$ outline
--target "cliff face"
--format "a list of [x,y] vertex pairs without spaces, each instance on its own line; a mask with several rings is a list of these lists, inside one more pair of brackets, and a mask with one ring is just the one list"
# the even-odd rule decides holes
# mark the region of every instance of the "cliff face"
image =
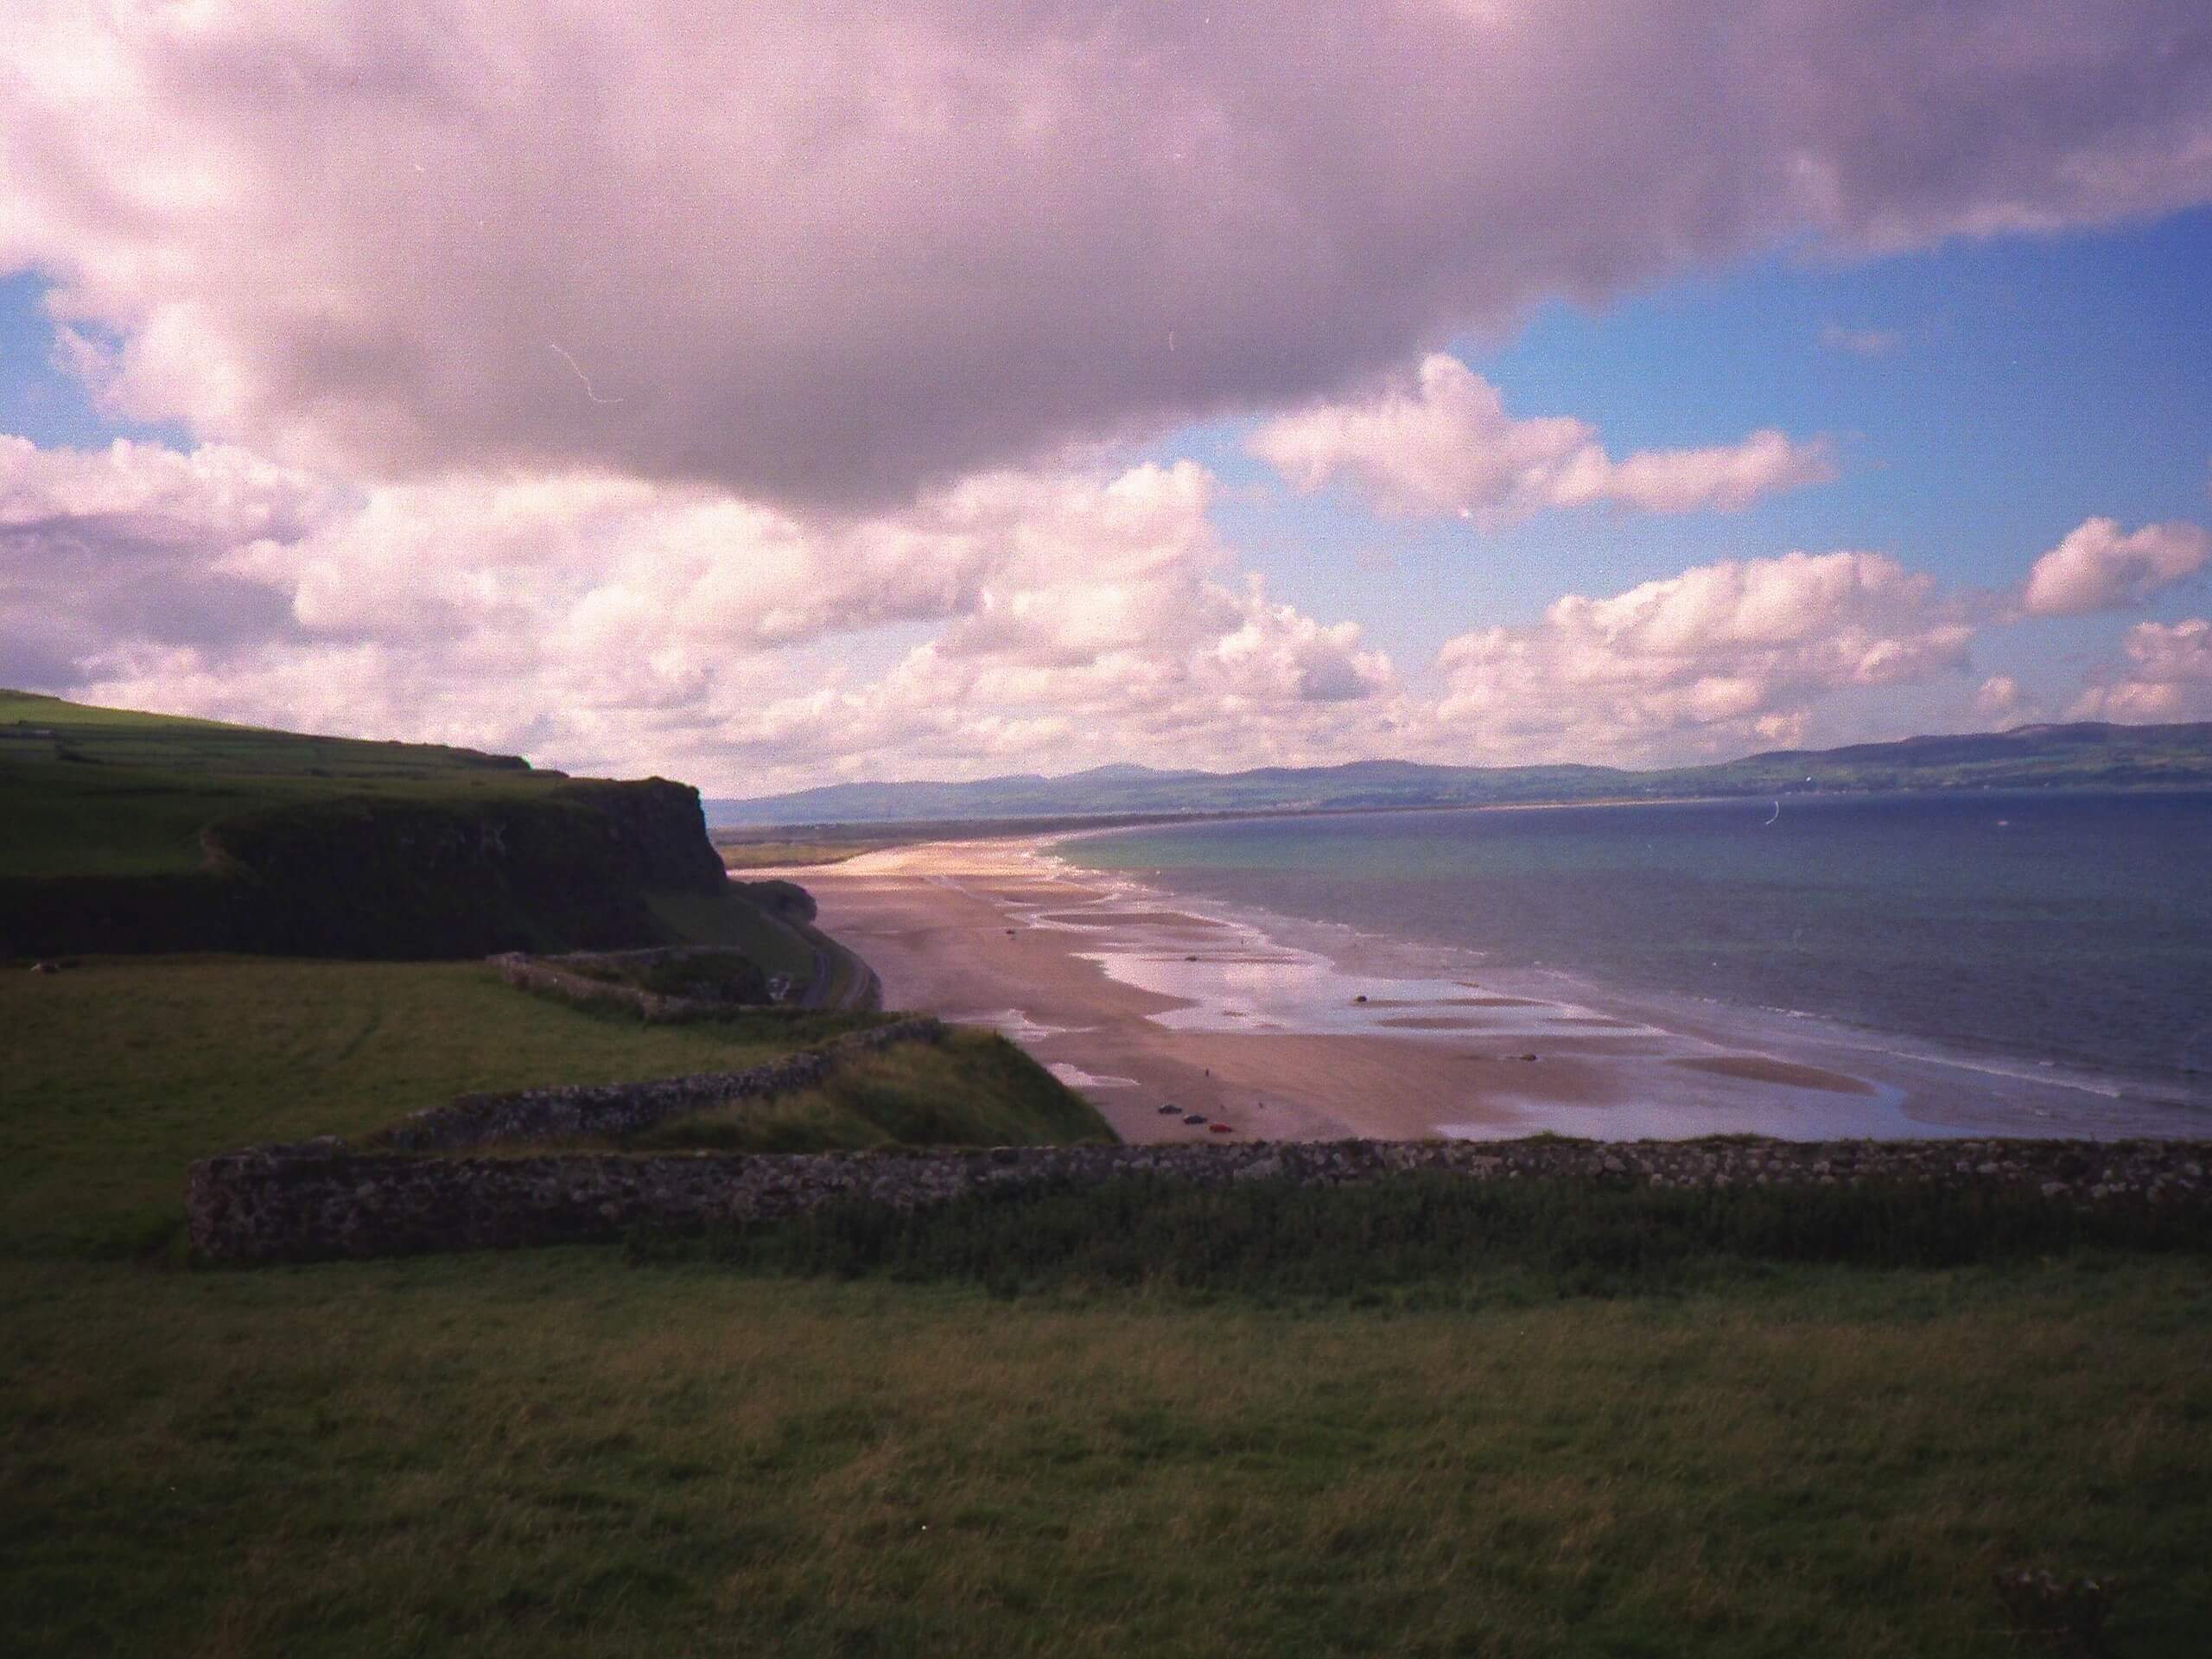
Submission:
[[708,838],[700,793],[690,785],[656,778],[636,782],[581,780],[563,785],[555,791],[555,798],[594,809],[609,823],[617,845],[634,862],[644,886],[709,893],[722,890],[726,879],[725,866]]
[[353,957],[428,958],[480,956],[508,950],[607,949],[663,943],[666,935],[646,904],[647,889],[717,890],[724,877],[707,837],[696,791],[655,779],[640,783],[585,782],[559,785],[541,796],[464,799],[341,797],[248,814],[210,825],[201,835],[209,861],[203,872],[157,877],[71,877],[0,882],[0,950],[20,954],[211,950]]

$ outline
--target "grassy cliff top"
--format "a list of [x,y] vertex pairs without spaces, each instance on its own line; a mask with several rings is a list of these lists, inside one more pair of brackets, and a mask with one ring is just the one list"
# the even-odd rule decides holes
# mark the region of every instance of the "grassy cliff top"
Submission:
[[529,763],[519,758],[442,745],[371,741],[302,734],[201,719],[82,704],[41,694],[0,689],[0,759],[202,771],[226,775],[336,779],[447,778],[471,772],[529,773]]
[[198,868],[204,859],[198,836],[207,824],[248,812],[339,796],[468,801],[493,796],[537,795],[567,780],[563,773],[535,771],[522,759],[440,745],[376,741],[300,734],[77,703],[35,694],[0,689],[0,798],[5,798],[6,834],[0,836],[0,875],[136,875]]

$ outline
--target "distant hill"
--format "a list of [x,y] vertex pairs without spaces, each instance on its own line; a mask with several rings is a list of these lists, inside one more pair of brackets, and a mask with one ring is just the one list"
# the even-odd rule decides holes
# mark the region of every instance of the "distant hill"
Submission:
[[458,957],[505,949],[654,944],[672,937],[662,916],[671,902],[720,900],[728,884],[709,842],[696,790],[660,779],[617,783],[534,771],[521,759],[432,745],[366,742],[96,708],[27,693],[0,691],[0,955],[197,950],[372,957]]
[[1227,774],[1120,765],[1065,776],[1016,775],[960,783],[853,783],[756,798],[708,800],[709,823],[723,828],[1155,814],[1288,811],[1770,794],[1811,789],[1864,791],[1982,787],[2135,787],[2212,783],[2212,722],[2145,727],[2090,723],[2024,726],[2005,732],[1918,737],[1820,751],[1775,751],[1713,766],[1645,771],[1580,766],[1465,768],[1379,760],[1320,768],[1263,768]]

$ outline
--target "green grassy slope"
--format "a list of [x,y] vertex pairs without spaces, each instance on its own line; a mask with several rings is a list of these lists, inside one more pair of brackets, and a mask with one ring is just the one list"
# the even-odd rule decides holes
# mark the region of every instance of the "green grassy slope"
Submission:
[[692,943],[729,946],[742,950],[766,971],[804,982],[813,969],[814,946],[791,922],[747,901],[737,892],[721,895],[657,891],[648,899],[655,913],[673,933]]
[[0,875],[127,874],[197,870],[205,861],[199,834],[207,824],[247,812],[346,797],[466,802],[490,798],[538,798],[563,780],[561,774],[536,772],[518,759],[443,747],[326,738],[73,703],[25,693],[0,690],[0,779],[9,834],[0,840]]
[[[95,709],[16,693],[0,694],[0,954],[213,950],[375,957],[456,957],[506,949],[645,944],[672,937],[649,904],[655,889],[692,894],[698,925],[745,929],[744,903],[716,906],[729,918],[717,924],[703,909],[722,889],[721,867],[703,836],[695,791],[658,780],[620,784],[532,771],[522,760],[444,747],[327,738]],[[779,942],[789,929],[753,929]]]
[[226,773],[307,774],[329,778],[408,778],[442,773],[529,772],[526,763],[516,758],[443,745],[379,741],[308,734],[201,719],[76,703],[48,696],[0,689],[0,758],[168,768],[202,768]]
[[838,1020],[653,1027],[588,1015],[508,988],[484,963],[335,963],[246,957],[96,959],[60,975],[0,974],[0,1165],[12,1173],[0,1192],[0,1252],[115,1248],[172,1232],[181,1224],[181,1171],[192,1159],[238,1146],[327,1134],[361,1135],[461,1092],[739,1069],[849,1027]]
[[1095,1110],[1018,1047],[993,1032],[961,1029],[938,1044],[905,1044],[843,1066],[819,1086],[765,1100],[740,1102],[664,1124],[626,1144],[635,1148],[772,1152],[872,1149],[903,1146],[1058,1144],[1111,1141],[1115,1137]]
[[57,726],[182,728],[194,727],[210,733],[252,733],[262,729],[195,717],[164,715],[79,703],[49,695],[0,688],[0,744],[47,741],[41,729]]
[[[174,1237],[182,1224],[182,1171],[194,1158],[255,1143],[365,1134],[459,1093],[737,1070],[873,1022],[869,1016],[763,1014],[704,1024],[656,1027],[580,1012],[508,988],[482,963],[360,963],[207,957],[94,960],[59,975],[0,974],[0,1256],[124,1253]],[[760,1144],[791,1149],[908,1141],[971,1144],[1109,1138],[1096,1114],[1020,1052],[982,1033],[958,1036],[944,1051],[893,1050],[849,1080],[762,1108]],[[704,1132],[744,1145],[728,1128]]]

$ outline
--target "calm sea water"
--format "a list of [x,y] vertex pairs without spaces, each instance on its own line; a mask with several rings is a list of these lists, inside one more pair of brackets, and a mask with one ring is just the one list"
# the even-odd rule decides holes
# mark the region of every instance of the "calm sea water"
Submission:
[[1425,811],[1153,827],[1062,843],[1071,863],[1129,873],[1166,890],[1418,943],[1468,948],[1489,965],[1567,969],[1604,984],[1814,1014],[1974,1053],[2030,1058],[2175,1083],[2198,1095],[2212,1072],[2212,795],[1977,793],[1935,796],[1798,797],[1760,801],[1492,811]]

